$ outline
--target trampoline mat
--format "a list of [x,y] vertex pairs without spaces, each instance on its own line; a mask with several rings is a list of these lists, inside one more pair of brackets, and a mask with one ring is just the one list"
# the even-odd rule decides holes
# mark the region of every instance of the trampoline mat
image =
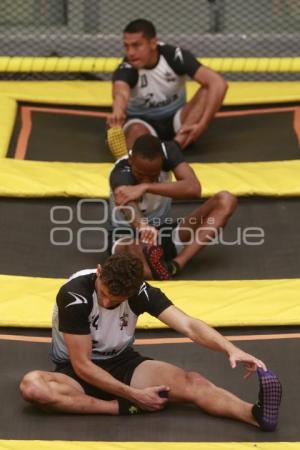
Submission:
[[[1,217],[0,224],[0,274],[59,278],[68,276],[77,270],[96,267],[97,263],[103,262],[107,256],[107,241],[106,202],[92,199],[79,204],[79,200],[70,198],[37,199],[0,198]],[[298,278],[300,263],[300,237],[299,233],[300,213],[300,198],[241,198],[235,212],[216,245],[209,245],[191,260],[180,275],[179,279],[209,280]],[[183,217],[200,205],[200,201],[173,204],[172,215],[177,218]],[[249,237],[249,233],[261,235]]]
[[[284,388],[283,402],[278,430],[274,433],[264,433],[249,425],[231,420],[208,416],[192,405],[171,405],[162,412],[130,417],[89,416],[65,414],[51,415],[43,413],[33,406],[25,403],[18,392],[18,385],[23,375],[32,369],[53,370],[48,356],[49,344],[0,340],[0,349],[2,357],[2,373],[0,385],[1,399],[6,406],[0,410],[0,439],[53,440],[108,441],[213,442],[229,442],[233,441],[248,442],[275,441],[279,442],[300,441],[300,431],[297,411],[300,399],[300,392],[296,381],[300,376],[300,338],[281,339],[276,337],[270,340],[257,340],[238,342],[238,346],[264,360],[271,369],[279,375]],[[212,381],[250,402],[256,402],[258,386],[256,376],[244,381],[242,368],[231,369],[227,359],[223,355],[201,348],[194,343],[174,344],[152,344],[137,346],[137,350],[145,355],[173,363],[187,370],[199,371]]]
[[[45,105],[20,103],[13,133],[7,156],[13,158],[43,161],[87,162],[113,162],[113,158],[106,145],[106,114],[109,108],[96,108],[90,107]],[[210,125],[208,129],[199,140],[184,152],[186,160],[190,162],[244,162],[267,161],[299,159],[300,123],[295,117],[300,108],[294,105],[282,107],[277,106],[246,110],[241,107],[235,111],[222,111]]]

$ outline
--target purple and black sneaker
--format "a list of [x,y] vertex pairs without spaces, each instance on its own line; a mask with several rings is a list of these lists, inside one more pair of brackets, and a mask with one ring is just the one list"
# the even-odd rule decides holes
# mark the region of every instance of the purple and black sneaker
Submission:
[[252,413],[255,419],[258,423],[263,431],[274,431],[277,425],[282,394],[282,386],[277,376],[270,370],[265,371],[258,367],[257,372],[259,379],[259,399],[252,409]]

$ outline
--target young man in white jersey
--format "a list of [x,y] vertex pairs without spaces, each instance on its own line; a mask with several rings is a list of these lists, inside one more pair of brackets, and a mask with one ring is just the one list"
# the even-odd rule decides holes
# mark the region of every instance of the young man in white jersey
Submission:
[[[107,122],[110,127],[124,127],[128,149],[131,149],[136,139],[143,134],[148,133],[158,136],[163,140],[176,139],[182,150],[198,139],[205,130],[221,106],[227,90],[227,84],[221,75],[197,61],[194,55],[185,49],[158,42],[154,25],[145,19],[138,19],[131,22],[125,27],[123,39],[126,57],[113,74],[113,111]],[[186,77],[190,78],[201,85],[192,98],[187,103],[185,88]]]
[[[143,270],[141,260],[131,255],[124,254],[111,257],[95,270],[85,270],[77,273],[59,290],[53,314],[53,326],[52,359],[56,366],[54,372],[38,370],[30,372],[23,377],[20,387],[23,398],[48,412],[57,413],[103,414],[118,415],[161,410],[170,402],[192,403],[208,413],[243,421],[266,431],[274,431],[277,425],[281,394],[281,385],[277,376],[267,369],[262,361],[241,350],[216,331],[200,320],[190,317],[180,310],[158,289],[143,282]],[[240,361],[246,368],[246,377],[257,371],[260,385],[258,404],[254,405],[215,385],[199,373],[184,370],[168,363],[142,356],[132,348],[137,317],[144,312],[148,312],[170,327],[203,346],[226,354],[233,369]]]
[[[128,251],[141,258],[144,265],[144,274],[146,279],[153,279],[166,280],[177,275],[196,254],[217,237],[220,229],[224,227],[236,209],[237,199],[230,193],[226,191],[218,192],[184,217],[174,220],[171,216],[172,199],[182,200],[199,198],[201,193],[201,186],[192,168],[184,161],[183,154],[175,140],[161,143],[160,138],[146,134],[139,137],[135,142],[129,155],[122,158],[117,161],[110,175],[110,193],[111,249],[112,253],[117,252]],[[173,173],[175,180],[170,177]]]

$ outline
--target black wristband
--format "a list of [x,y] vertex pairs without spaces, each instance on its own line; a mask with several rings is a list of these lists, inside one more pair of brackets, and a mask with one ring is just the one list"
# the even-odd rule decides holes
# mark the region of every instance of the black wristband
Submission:
[[137,406],[131,402],[125,399],[120,398],[118,399],[119,409],[119,415],[134,415],[141,414],[142,412],[142,410]]

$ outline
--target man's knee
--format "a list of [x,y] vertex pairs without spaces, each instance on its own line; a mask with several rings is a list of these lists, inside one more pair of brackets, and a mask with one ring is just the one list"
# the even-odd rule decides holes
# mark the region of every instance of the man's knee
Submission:
[[195,401],[195,395],[197,392],[197,397],[202,394],[207,396],[208,391],[215,389],[215,385],[207,379],[200,374],[196,372],[185,372],[184,377],[183,387],[182,391],[184,392],[184,396],[187,400],[191,401]]
[[237,199],[234,195],[227,191],[222,191],[218,193],[217,193],[215,197],[215,199],[217,203],[217,207],[221,209],[223,209],[222,210],[226,216],[230,216],[233,213],[237,206]]
[[205,389],[210,389],[215,387],[215,385],[206,378],[197,372],[187,372],[186,375],[187,383],[188,383],[194,387],[196,386]]
[[50,403],[51,399],[48,393],[41,387],[44,382],[43,377],[41,371],[33,371],[26,374],[21,381],[19,388],[22,396],[25,400],[31,403],[42,404]]
[[133,136],[134,136],[136,140],[139,137],[145,134],[151,134],[150,130],[145,126],[141,123],[136,122],[129,125],[125,132],[126,137]]

